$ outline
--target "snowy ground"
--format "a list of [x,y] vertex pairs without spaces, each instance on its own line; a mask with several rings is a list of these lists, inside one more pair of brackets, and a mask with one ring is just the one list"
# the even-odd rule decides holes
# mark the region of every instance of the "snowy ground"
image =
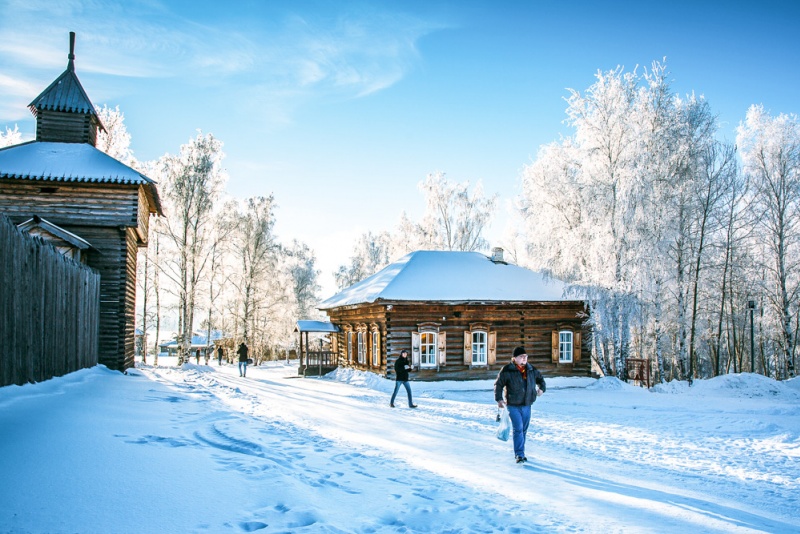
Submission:
[[647,391],[610,379],[550,379],[547,393],[535,403],[525,466],[514,464],[511,443],[497,440],[491,381],[412,383],[418,410],[406,408],[402,388],[397,409],[387,406],[393,382],[367,374],[343,370],[323,379],[294,378],[296,366],[279,363],[249,370],[243,379],[233,366],[142,367],[125,375],[98,367],[39,384],[0,388],[0,533],[299,532],[800,532],[800,380],[779,383],[756,375],[732,375],[688,385],[679,382]]

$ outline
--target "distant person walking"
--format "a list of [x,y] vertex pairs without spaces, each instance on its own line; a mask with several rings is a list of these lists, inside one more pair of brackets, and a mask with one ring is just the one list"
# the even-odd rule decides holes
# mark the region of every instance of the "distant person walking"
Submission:
[[201,350],[198,348],[196,351],[196,364],[199,365],[200,363]]
[[401,384],[405,387],[408,398],[408,404],[410,408],[415,408],[418,406],[412,403],[412,394],[409,383],[409,371],[411,368],[411,364],[407,357],[409,353],[405,350],[402,350],[394,365],[396,380],[394,391],[391,398],[390,407],[394,408],[395,406],[394,402],[399,388]]
[[246,372],[248,356],[248,348],[244,342],[242,342],[237,350],[237,353],[239,357],[239,368],[240,376],[244,377],[246,376]]
[[[506,407],[512,423],[515,459],[517,463],[527,462],[525,451],[526,436],[530,421],[531,413],[531,406],[536,399],[546,391],[546,383],[541,373],[526,361],[528,356],[524,347],[519,346],[514,349],[512,361],[501,369],[495,382],[495,399],[499,408]],[[502,398],[505,389],[505,400]]]
[[224,350],[222,346],[217,347],[217,353],[218,365],[221,366],[224,355]]

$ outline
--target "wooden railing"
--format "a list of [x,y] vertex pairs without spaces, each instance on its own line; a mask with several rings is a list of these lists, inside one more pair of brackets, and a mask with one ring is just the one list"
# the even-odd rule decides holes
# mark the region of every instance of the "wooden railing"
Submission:
[[310,374],[319,375],[323,374],[323,370],[328,371],[338,365],[336,358],[336,353],[329,351],[310,351],[304,353],[304,361],[301,366],[302,374],[305,375]]

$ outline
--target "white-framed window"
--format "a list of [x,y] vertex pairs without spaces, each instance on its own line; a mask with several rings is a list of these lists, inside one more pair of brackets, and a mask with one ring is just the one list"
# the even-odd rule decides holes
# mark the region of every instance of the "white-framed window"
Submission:
[[559,363],[571,363],[573,360],[573,332],[571,331],[563,330],[559,332]]
[[429,368],[437,366],[437,332],[420,332],[420,367],[424,367]]
[[375,367],[380,366],[380,345],[379,338],[380,340],[379,332],[373,331],[371,336],[372,354],[372,362]]
[[487,365],[487,342],[488,334],[484,331],[472,331],[472,365]]
[[366,347],[365,332],[358,331],[357,336],[357,346],[358,364],[366,364]]

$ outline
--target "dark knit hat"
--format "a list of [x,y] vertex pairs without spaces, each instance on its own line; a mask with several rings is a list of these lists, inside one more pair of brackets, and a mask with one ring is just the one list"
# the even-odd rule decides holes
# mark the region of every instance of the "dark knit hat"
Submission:
[[513,357],[516,357],[522,354],[527,354],[526,350],[523,346],[519,346],[514,349],[513,353]]

